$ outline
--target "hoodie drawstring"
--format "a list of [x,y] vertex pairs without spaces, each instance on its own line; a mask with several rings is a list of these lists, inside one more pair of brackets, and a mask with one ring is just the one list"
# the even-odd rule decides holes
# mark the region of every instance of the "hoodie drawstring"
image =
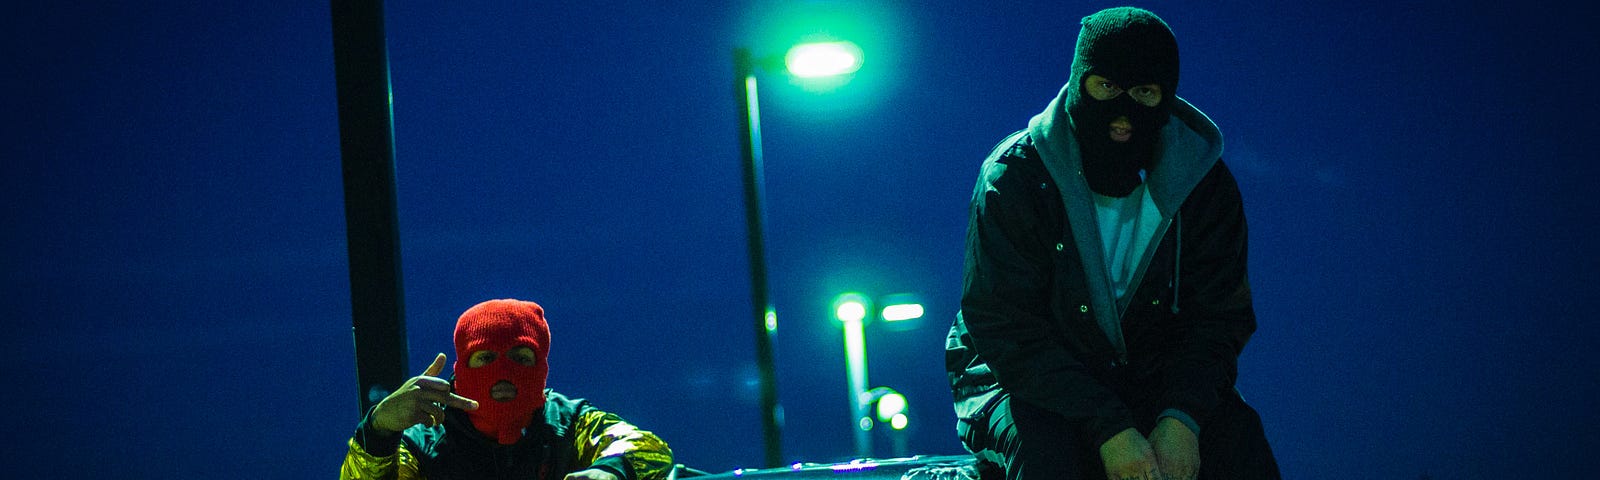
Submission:
[[1173,298],[1170,306],[1171,312],[1175,315],[1179,313],[1179,295],[1181,275],[1182,221],[1181,212],[1174,215],[1175,243],[1173,263]]

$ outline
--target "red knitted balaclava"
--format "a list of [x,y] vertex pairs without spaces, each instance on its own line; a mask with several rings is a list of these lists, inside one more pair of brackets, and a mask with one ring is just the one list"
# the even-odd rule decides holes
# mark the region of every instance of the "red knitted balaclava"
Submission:
[[[523,430],[545,403],[544,390],[548,373],[549,332],[542,308],[534,302],[506,299],[487,301],[474,306],[461,315],[454,332],[456,355],[454,366],[454,384],[457,393],[479,402],[479,409],[466,411],[476,429],[503,444],[514,444],[523,434]],[[536,352],[537,362],[534,366],[525,366],[508,357],[508,352],[517,346],[528,346]],[[495,401],[491,394],[492,386],[504,380],[516,387],[516,397],[508,401]],[[496,353],[494,361],[479,367],[469,367],[471,353],[487,349]]]

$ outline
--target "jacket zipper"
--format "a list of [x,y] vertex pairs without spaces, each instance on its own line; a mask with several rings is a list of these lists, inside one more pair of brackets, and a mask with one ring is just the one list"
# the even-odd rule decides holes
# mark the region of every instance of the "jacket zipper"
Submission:
[[[1141,261],[1129,284],[1128,302],[1124,303],[1119,299],[1113,298],[1113,305],[1117,306],[1117,324],[1119,328],[1127,310],[1133,303],[1132,298],[1142,284],[1145,275],[1160,245],[1160,239],[1164,238],[1167,231],[1174,224],[1179,214],[1175,214],[1173,219],[1163,219],[1152,237],[1152,241],[1141,255]],[[1121,343],[1115,346],[1119,366],[1126,365],[1128,361],[1128,357],[1125,338],[1120,335]],[[1107,285],[1107,292],[1115,292],[1108,275],[1104,280]],[[1174,304],[1172,308],[1176,309],[1176,297],[1174,297]],[[1181,234],[1181,225],[1176,235]],[[1175,242],[1180,240],[1175,237]],[[1102,252],[1103,257],[1106,252]],[[1102,262],[1106,261],[1102,257]]]

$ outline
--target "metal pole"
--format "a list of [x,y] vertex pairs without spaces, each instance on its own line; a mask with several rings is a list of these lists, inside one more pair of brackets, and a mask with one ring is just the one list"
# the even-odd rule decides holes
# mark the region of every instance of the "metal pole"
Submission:
[[868,413],[868,405],[873,401],[867,390],[867,368],[864,342],[864,318],[862,319],[849,319],[844,321],[844,338],[846,353],[847,379],[847,387],[849,391],[852,426],[855,450],[858,458],[868,458],[872,456],[870,429],[873,425]]
[[766,467],[781,466],[781,426],[778,420],[779,409],[772,342],[771,338],[776,322],[770,304],[765,267],[763,224],[763,179],[759,111],[754,62],[748,51],[738,47],[734,50],[735,86],[739,109],[749,255],[751,274],[752,305],[756,345],[755,351],[758,368]]
[[352,321],[361,414],[407,379],[407,347],[403,310],[396,203],[391,98],[382,0],[331,0],[331,4],[347,236],[351,289]]

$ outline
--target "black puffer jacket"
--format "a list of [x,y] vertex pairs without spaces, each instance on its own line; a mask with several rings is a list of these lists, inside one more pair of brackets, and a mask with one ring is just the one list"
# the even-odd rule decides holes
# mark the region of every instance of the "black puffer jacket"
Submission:
[[1246,271],[1246,227],[1238,185],[1220,158],[1221,137],[1209,119],[1182,99],[1163,134],[1164,145],[1145,182],[1164,219],[1124,299],[1111,294],[1091,198],[1059,101],[1033,120],[1031,128],[1008,137],[986,160],[972,199],[961,310],[947,338],[947,366],[959,418],[975,418],[1001,391],[1085,425],[1083,435],[1097,445],[1121,431],[1152,420],[1134,417],[1175,408],[1200,428],[1225,395],[1232,395],[1238,355],[1256,326]]

